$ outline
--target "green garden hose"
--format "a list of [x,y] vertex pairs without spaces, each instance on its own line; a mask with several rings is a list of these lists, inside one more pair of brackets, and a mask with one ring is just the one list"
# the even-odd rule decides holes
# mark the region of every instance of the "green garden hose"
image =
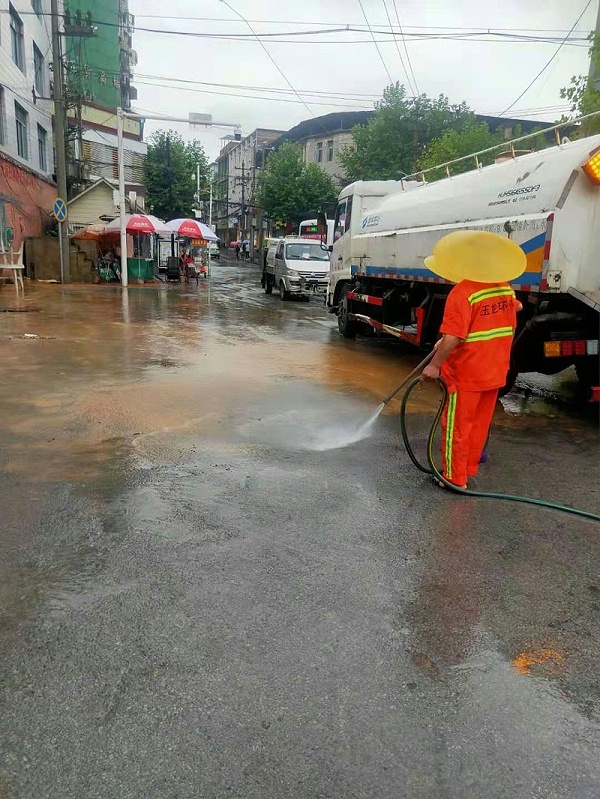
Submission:
[[406,406],[411,393],[417,385],[421,382],[420,378],[415,378],[407,387],[402,397],[400,413],[401,433],[406,450],[411,461],[421,472],[433,475],[448,488],[462,495],[485,498],[511,501],[540,506],[600,522],[600,516],[595,514],[559,504],[537,499],[493,492],[482,492],[463,489],[448,481],[440,472],[435,464],[433,456],[433,443],[448,396],[448,389],[446,383],[441,379],[437,380],[442,392],[442,397],[429,434],[427,445],[427,453],[428,465],[426,466],[419,462],[411,446],[406,426]]

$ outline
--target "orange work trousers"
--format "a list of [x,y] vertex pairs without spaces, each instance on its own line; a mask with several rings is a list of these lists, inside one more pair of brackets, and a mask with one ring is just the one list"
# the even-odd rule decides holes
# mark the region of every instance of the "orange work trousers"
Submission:
[[480,392],[457,389],[449,393],[442,417],[442,434],[441,449],[444,478],[458,486],[465,486],[468,478],[477,475],[480,458],[486,442],[497,399],[498,389]]

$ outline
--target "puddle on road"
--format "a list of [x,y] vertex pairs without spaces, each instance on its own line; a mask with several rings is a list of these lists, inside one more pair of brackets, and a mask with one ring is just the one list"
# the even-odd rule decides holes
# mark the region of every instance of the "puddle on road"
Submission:
[[[292,449],[324,450],[365,440],[378,426],[364,426],[380,401],[414,366],[421,357],[375,341],[357,342],[340,339],[321,308],[292,303],[284,307],[267,298],[248,306],[235,281],[198,290],[182,287],[132,288],[126,296],[115,287],[27,286],[27,300],[20,309],[43,309],[38,315],[2,314],[0,353],[7,378],[0,390],[8,438],[4,450],[10,472],[48,480],[100,477],[115,450],[135,452],[139,458],[170,461],[183,456],[182,440],[191,433],[233,444],[272,445]],[[533,424],[525,409],[534,403],[509,396],[504,402],[506,411],[498,410],[494,423],[514,427]],[[433,414],[440,398],[435,386],[417,388],[408,407],[411,413]],[[552,414],[546,416],[536,407],[535,425],[552,424]],[[400,406],[397,397],[384,409],[384,415],[397,415]],[[18,338],[32,331],[41,339],[29,341]],[[579,420],[561,419],[572,430],[578,428]]]

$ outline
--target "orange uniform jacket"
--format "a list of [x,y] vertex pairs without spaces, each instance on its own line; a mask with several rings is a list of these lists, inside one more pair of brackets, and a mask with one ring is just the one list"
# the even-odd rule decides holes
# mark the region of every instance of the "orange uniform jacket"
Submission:
[[442,419],[442,456],[444,477],[459,486],[466,485],[468,477],[476,475],[481,454],[487,437],[497,398],[497,390],[505,384],[510,358],[510,351],[516,323],[517,303],[514,292],[508,283],[482,283],[464,280],[452,289],[447,299],[441,332],[459,338],[462,342],[447,358],[441,368],[441,375],[447,384],[449,395]]
[[469,391],[485,391],[502,387],[505,383],[510,361],[510,351],[516,323],[517,303],[513,289],[506,283],[481,283],[465,280],[454,287],[447,298],[441,332],[462,339],[464,343],[455,349],[442,365],[441,373],[450,390],[457,388]]

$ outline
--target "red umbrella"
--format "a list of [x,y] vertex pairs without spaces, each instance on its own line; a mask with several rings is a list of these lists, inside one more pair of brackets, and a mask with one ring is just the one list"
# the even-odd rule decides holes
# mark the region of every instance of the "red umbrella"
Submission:
[[[131,215],[125,214],[126,226],[126,232],[130,234],[135,233],[146,233],[148,234],[157,233],[161,235],[170,235],[171,232],[162,221],[152,215],[136,214]],[[118,231],[120,228],[120,217],[117,217],[106,226],[106,232]]]
[[178,218],[165,223],[171,232],[183,237],[195,239],[203,239],[206,241],[217,241],[218,237],[208,226],[196,220],[189,218]]

